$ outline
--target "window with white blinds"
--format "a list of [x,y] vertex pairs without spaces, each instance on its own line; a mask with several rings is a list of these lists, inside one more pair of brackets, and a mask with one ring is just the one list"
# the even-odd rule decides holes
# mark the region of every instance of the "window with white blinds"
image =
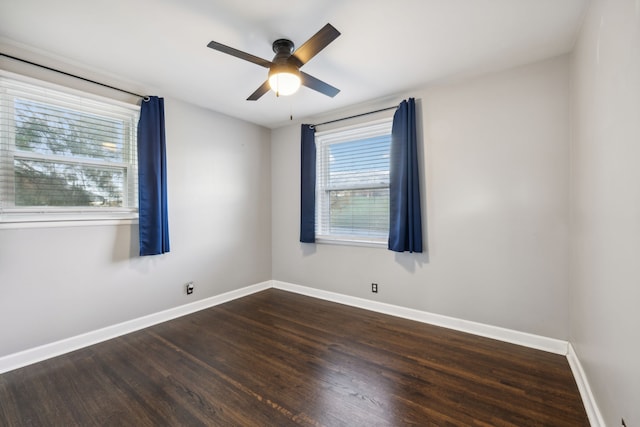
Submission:
[[316,241],[337,241],[370,244],[386,244],[388,239],[389,217],[389,166],[392,119],[386,119],[351,127],[316,133],[317,166],[316,173]]
[[0,77],[0,222],[132,218],[137,216],[137,175],[136,142],[138,107],[42,82],[21,78],[3,73]]

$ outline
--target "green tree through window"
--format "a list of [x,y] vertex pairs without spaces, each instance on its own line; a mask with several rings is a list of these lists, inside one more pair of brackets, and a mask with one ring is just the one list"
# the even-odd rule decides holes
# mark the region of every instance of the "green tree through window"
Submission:
[[49,160],[33,160],[20,152],[111,162],[123,162],[124,124],[115,120],[16,98],[14,107],[16,124],[15,139],[16,155],[14,159],[16,206],[123,206],[123,171],[116,168],[100,167]]
[[136,132],[138,107],[114,101],[27,79],[8,77],[0,71],[0,221],[8,221],[19,216],[24,219],[25,215],[39,215],[43,218],[50,214],[63,215],[74,212],[107,212],[131,215],[137,212],[137,181]]

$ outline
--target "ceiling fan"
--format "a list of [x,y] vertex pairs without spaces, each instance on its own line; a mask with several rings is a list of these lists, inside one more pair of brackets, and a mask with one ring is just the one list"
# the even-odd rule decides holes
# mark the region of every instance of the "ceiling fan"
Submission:
[[213,49],[248,61],[269,69],[268,78],[256,91],[246,99],[252,101],[257,100],[271,89],[279,96],[284,96],[292,94],[302,85],[331,97],[337,95],[340,90],[310,75],[300,71],[300,68],[339,36],[340,32],[330,24],[326,25],[302,45],[294,53],[294,43],[287,39],[279,39],[273,42],[272,47],[275,54],[273,60],[269,61],[214,41],[210,42],[207,46]]

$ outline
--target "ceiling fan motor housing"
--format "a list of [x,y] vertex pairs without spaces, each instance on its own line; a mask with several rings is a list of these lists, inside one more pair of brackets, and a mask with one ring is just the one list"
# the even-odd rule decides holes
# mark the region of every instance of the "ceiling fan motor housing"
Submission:
[[292,54],[295,47],[293,41],[286,39],[279,39],[273,42],[272,47],[273,50],[276,54],[272,61],[273,65],[269,69],[269,78],[274,74],[283,73],[287,73],[295,75],[299,77],[299,70],[300,64]]
[[277,54],[276,57],[280,54],[286,54],[287,57],[293,53],[294,49],[294,44],[291,40],[285,39],[279,39],[273,42],[272,47],[273,51]]

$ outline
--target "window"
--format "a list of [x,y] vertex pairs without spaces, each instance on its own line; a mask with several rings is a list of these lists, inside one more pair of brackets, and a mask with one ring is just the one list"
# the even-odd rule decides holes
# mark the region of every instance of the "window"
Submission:
[[138,107],[29,79],[2,73],[0,77],[0,222],[6,222],[124,218],[135,218],[137,214],[137,178],[136,139]]
[[380,245],[387,243],[389,224],[389,165],[392,119],[387,119],[352,127],[316,133],[317,160],[316,195],[316,240],[345,242]]

